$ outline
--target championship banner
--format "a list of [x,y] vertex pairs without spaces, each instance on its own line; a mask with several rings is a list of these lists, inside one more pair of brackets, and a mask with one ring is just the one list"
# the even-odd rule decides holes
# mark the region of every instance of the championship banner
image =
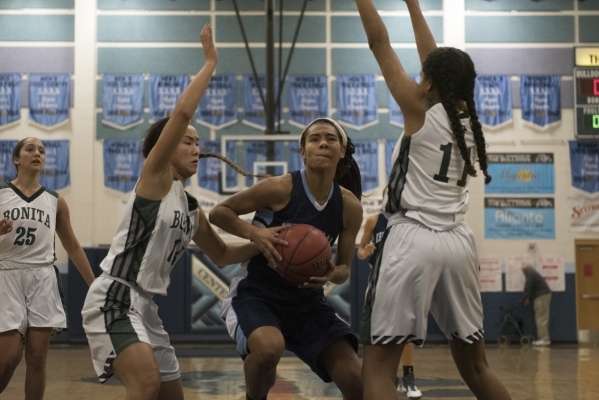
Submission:
[[[266,174],[267,172],[265,163],[266,161],[267,145],[267,141],[243,141],[244,167],[245,171],[254,174]],[[254,182],[254,177],[248,176],[246,179],[245,185],[248,187],[252,186]],[[282,167],[276,167],[274,175],[282,175]]]
[[40,175],[40,184],[45,187],[51,190],[59,190],[71,185],[70,184],[70,174],[69,151],[69,140],[44,140],[43,143],[45,150],[46,159],[44,168]]
[[12,161],[12,153],[18,142],[18,140],[0,140],[0,182],[9,182],[16,178],[16,169]]
[[103,75],[103,110],[102,123],[113,128],[120,130],[126,130],[143,123],[143,95],[144,83],[142,75]]
[[529,255],[519,255],[515,256],[511,256],[507,257],[505,267],[506,265],[506,292],[523,292],[525,285],[526,278],[522,270],[522,266],[525,264],[529,264],[534,265],[533,258]]
[[498,257],[488,256],[490,257],[480,257],[479,262],[479,270],[480,292],[501,292],[503,287],[502,282],[502,269],[501,271],[502,260]]
[[287,172],[292,172],[304,168],[304,164],[299,151],[299,143],[296,141],[275,141],[275,161],[286,161],[288,167]]
[[392,157],[395,147],[397,143],[397,140],[393,139],[389,139],[385,141],[385,154],[386,176],[387,181],[390,175],[393,164],[392,163]]
[[570,215],[570,232],[599,232],[599,195],[587,195],[580,191],[580,195],[573,197],[569,197]]
[[0,130],[7,128],[18,123],[21,118],[21,74],[0,74]]
[[290,76],[288,80],[289,94],[289,123],[302,129],[314,119],[319,118],[328,117],[328,95],[327,76]]
[[196,113],[196,122],[202,125],[218,130],[236,123],[237,121],[237,82],[234,74],[222,74],[220,75],[213,75],[210,80],[207,90],[201,100]]
[[[253,75],[243,75],[243,101],[244,116],[242,122],[256,129],[262,130],[266,129],[266,117],[263,103],[261,99],[260,92]],[[259,81],[265,101],[267,96],[266,89],[266,79],[264,75],[259,75]],[[275,93],[278,93],[278,83],[275,79]]]
[[475,103],[479,120],[483,127],[491,130],[500,128],[513,122],[510,82],[510,75],[481,75],[476,78],[475,85]]
[[540,255],[537,270],[547,283],[552,292],[565,292],[565,275],[564,262],[562,256],[546,255],[541,257]]
[[70,76],[66,74],[59,75],[29,75],[29,123],[43,129],[51,130],[68,122],[69,117],[70,97]]
[[359,130],[367,128],[378,123],[378,107],[376,99],[376,84],[374,75],[339,75],[337,78],[338,96],[337,105],[339,122],[353,129]]
[[139,178],[143,166],[141,150],[142,140],[109,140],[105,139],[103,143],[104,175],[104,183],[106,187],[125,193],[129,192],[133,190]]
[[364,191],[376,188],[379,186],[378,168],[378,141],[360,140],[353,141],[355,148],[355,153],[353,157],[359,167],[361,176],[362,190]]
[[489,185],[485,185],[485,194],[552,194],[555,192],[554,181],[554,157],[553,153],[487,153],[488,165],[488,173],[492,176],[493,180]]
[[485,198],[484,202],[485,208],[484,212],[485,218],[485,239],[555,239],[555,221],[554,198]]
[[157,121],[171,115],[175,107],[177,101],[185,89],[189,84],[190,80],[188,75],[150,75],[149,80],[149,104],[150,114],[149,118],[151,122]]
[[560,123],[561,119],[560,77],[556,75],[522,75],[520,78],[520,89],[522,116],[523,123],[539,130],[543,131]]
[[[214,157],[207,157],[203,158],[200,158],[198,165],[198,185],[202,188],[210,190],[216,193],[220,192],[220,188],[222,165],[223,161]],[[221,140],[216,141],[203,141],[201,144],[201,153],[208,152],[217,154],[221,154]],[[236,180],[237,172],[228,166],[226,169],[226,186],[231,187],[236,186]],[[230,145],[235,146],[236,142],[226,142]]]
[[[388,91],[389,97],[388,96],[389,112],[389,120],[390,124],[402,128],[404,127],[404,117],[402,112],[390,91]],[[413,80],[418,83],[420,82],[420,75],[411,75]]]
[[590,193],[595,193],[599,192],[599,143],[590,141],[569,141],[570,153],[570,159],[572,179],[572,186],[580,190]]

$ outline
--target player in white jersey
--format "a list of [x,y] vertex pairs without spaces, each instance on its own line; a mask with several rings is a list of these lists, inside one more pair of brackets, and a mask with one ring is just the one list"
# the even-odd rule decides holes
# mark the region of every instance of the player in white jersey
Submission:
[[420,83],[416,83],[405,71],[390,43],[386,28],[371,0],[356,0],[369,43],[391,93],[404,114],[405,129],[389,180],[386,210],[391,214],[380,253],[370,274],[361,329],[361,340],[364,344],[363,380],[365,399],[397,399],[393,383],[399,358],[406,343],[422,344],[426,336],[427,317],[429,310],[448,339],[454,360],[462,377],[478,399],[510,399],[509,393],[491,370],[486,360],[483,336],[483,319],[478,277],[478,260],[473,234],[463,220],[468,201],[468,177],[477,175],[473,162],[478,161],[488,183],[485,141],[475,108],[474,91],[476,74],[472,60],[465,52],[454,48],[438,48],[420,9],[418,0],[405,0],[411,19],[422,68]]
[[54,246],[56,232],[68,255],[89,285],[95,280],[90,265],[81,246],[74,235],[70,221],[69,211],[66,201],[55,192],[47,189],[40,184],[39,176],[45,165],[45,148],[39,139],[30,137],[19,141],[13,151],[12,159],[18,173],[13,181],[0,184],[0,292],[0,394],[6,388],[23,354],[23,339],[25,339],[26,378],[25,383],[25,399],[42,399],[44,394],[46,378],[46,360],[51,334],[67,329],[67,323],[60,279],[57,268],[53,264],[55,260]]
[[148,399],[179,400],[184,398],[177,359],[157,312],[157,307],[152,298],[153,294],[166,295],[170,272],[192,239],[217,265],[227,265],[245,261],[260,252],[254,244],[225,244],[208,222],[196,199],[184,191],[184,182],[197,172],[199,158],[217,155],[200,153],[197,132],[189,123],[194,114],[214,72],[218,60],[210,26],[204,26],[201,36],[205,59],[204,65],[180,97],[171,116],[155,122],[148,130],[143,141],[142,152],[146,161],[108,254],[101,264],[103,273],[90,288],[82,311],[83,323],[91,350],[94,367],[102,383],[114,374],[126,388],[126,399]]

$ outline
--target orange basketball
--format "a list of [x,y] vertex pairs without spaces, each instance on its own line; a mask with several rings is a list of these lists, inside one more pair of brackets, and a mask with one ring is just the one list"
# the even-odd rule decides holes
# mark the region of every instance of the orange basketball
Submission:
[[313,226],[305,224],[297,224],[288,227],[280,232],[279,238],[287,242],[289,246],[283,246],[277,245],[276,249],[283,259],[277,263],[276,270],[283,279],[294,285],[300,285],[306,282],[310,281],[310,277],[324,275],[328,270],[328,266],[331,255],[331,247],[327,238],[324,233],[317,228]]

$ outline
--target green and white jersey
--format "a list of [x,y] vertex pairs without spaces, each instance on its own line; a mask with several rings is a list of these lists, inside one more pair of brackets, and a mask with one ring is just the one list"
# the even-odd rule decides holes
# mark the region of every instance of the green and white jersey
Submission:
[[58,194],[55,192],[42,187],[30,197],[26,197],[16,186],[9,182],[0,184],[0,211],[3,218],[9,217],[13,222],[13,230],[5,235],[0,235],[0,269],[11,269],[18,268],[20,263],[25,267],[51,265],[55,260],[55,253],[54,249]]
[[132,286],[150,294],[166,295],[170,280],[169,274],[177,261],[181,256],[197,230],[199,215],[198,201],[186,192],[181,182],[175,179],[168,194],[161,200],[148,200],[136,195],[134,190],[127,204],[125,213],[114,238],[107,256],[100,265],[104,273],[124,281]]
[[[388,227],[400,222],[406,217],[417,220],[429,228],[442,231],[451,229],[463,222],[463,214],[467,211],[469,198],[468,187],[469,177],[466,173],[465,164],[452,131],[448,116],[441,103],[437,103],[426,112],[424,124],[419,131],[408,137],[401,135],[392,158],[393,166],[389,180],[388,199],[385,210],[392,214],[389,220]],[[469,118],[461,119],[462,124],[465,128],[465,141],[473,163],[476,155],[474,138]]]

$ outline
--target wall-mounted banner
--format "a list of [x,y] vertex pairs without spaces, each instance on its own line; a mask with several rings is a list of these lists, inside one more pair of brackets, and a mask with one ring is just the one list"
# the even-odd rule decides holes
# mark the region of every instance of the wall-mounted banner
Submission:
[[222,74],[212,76],[207,89],[198,107],[196,114],[196,122],[217,130],[231,125],[237,123],[237,81],[234,74]]
[[[404,117],[402,112],[397,103],[393,97],[390,91],[389,92],[388,102],[389,106],[389,120],[390,124],[402,128],[404,127]],[[420,75],[411,75],[412,79],[417,83],[421,82],[420,81]]]
[[7,128],[18,123],[21,118],[21,74],[0,74],[0,130]]
[[498,257],[489,256],[487,257],[480,257],[479,262],[480,267],[479,271],[480,291],[483,292],[501,292],[503,288],[502,281],[502,272],[501,268],[502,264],[502,260]]
[[549,286],[552,292],[565,292],[565,275],[564,262],[562,256],[549,255],[539,256],[539,261],[537,269]]
[[317,118],[328,117],[328,95],[327,76],[290,76],[288,80],[289,96],[289,123],[302,129],[313,120]]
[[353,156],[360,169],[362,189],[364,191],[376,188],[379,186],[378,168],[378,142],[371,140],[354,140],[355,152]]
[[569,197],[570,227],[570,232],[599,232],[599,194],[592,195],[588,195],[580,191],[580,195]]
[[35,75],[31,74],[28,78],[29,86],[29,123],[43,129],[51,130],[68,122],[69,117],[70,97],[70,76],[67,74],[53,75]]
[[367,128],[378,123],[378,107],[376,97],[376,84],[374,75],[339,75],[337,78],[337,86],[338,90],[337,97],[337,113],[339,122],[353,129],[359,130]]
[[12,161],[12,154],[14,149],[18,142],[17,140],[0,140],[0,182],[9,182],[16,178],[16,169]]
[[572,186],[589,193],[595,193],[599,192],[599,142],[587,141],[569,141],[570,153],[570,157],[572,180]]
[[45,150],[46,157],[44,170],[40,173],[40,184],[45,187],[51,190],[59,190],[71,185],[70,184],[70,174],[69,151],[69,140],[44,140],[43,143]]
[[[253,75],[243,75],[243,92],[244,104],[243,102],[244,116],[242,122],[256,129],[262,130],[266,129],[266,117],[263,104],[261,99],[260,92]],[[266,86],[266,79],[264,75],[260,75],[259,78],[260,87],[264,96],[265,102],[267,97]],[[275,79],[275,99],[278,92],[278,83]]]
[[506,292],[523,292],[525,285],[526,278],[522,271],[522,266],[525,264],[529,264],[534,265],[532,255],[517,255],[507,257],[505,265],[506,269]]
[[105,139],[103,143],[104,173],[104,183],[106,187],[125,193],[130,192],[134,188],[141,173],[143,165],[141,150],[142,140],[109,140]]
[[485,194],[553,194],[555,190],[554,185],[554,157],[553,153],[488,153],[488,173],[494,178],[489,185],[485,185]]
[[510,82],[510,75],[481,75],[476,78],[475,95],[475,102],[480,123],[486,128],[493,130],[507,125],[513,122]]
[[522,116],[523,123],[532,127],[538,130],[544,131],[560,123],[561,119],[560,77],[556,75],[521,75],[520,80],[520,89]]
[[485,239],[555,239],[555,221],[554,198],[488,198],[484,198],[485,212]]
[[299,143],[296,141],[275,141],[275,161],[287,161],[287,172],[291,172],[304,168],[304,164],[299,151]]
[[103,110],[102,123],[113,128],[120,130],[126,130],[143,123],[143,98],[144,80],[142,75],[103,75]]
[[171,115],[175,107],[177,101],[185,89],[189,84],[190,80],[188,75],[150,75],[149,80],[149,104],[150,114],[149,118],[151,122],[156,121]]
[[[198,185],[202,188],[218,193],[220,192],[220,177],[222,169],[221,160],[214,157],[206,157],[204,158],[200,158],[198,165]],[[201,144],[202,153],[207,152],[221,154],[221,140],[216,141],[202,141]],[[228,166],[226,169],[226,187],[232,187],[236,186],[237,180],[237,172]],[[234,150],[236,143],[232,141],[230,141],[226,144]]]

